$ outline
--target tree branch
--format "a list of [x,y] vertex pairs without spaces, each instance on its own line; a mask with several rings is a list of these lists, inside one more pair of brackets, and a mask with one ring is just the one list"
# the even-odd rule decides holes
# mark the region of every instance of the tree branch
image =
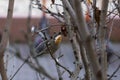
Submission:
[[109,0],[102,0],[102,5],[100,6],[102,6],[101,10],[100,21],[100,26],[97,27],[100,27],[99,30],[98,38],[98,42],[100,46],[101,60],[102,69],[103,79],[101,80],[106,80],[107,78],[107,59],[106,46],[106,35],[107,31],[106,28],[107,30],[106,22],[106,18],[108,6]]
[[10,28],[10,27],[12,23],[13,10],[14,6],[14,0],[9,0],[8,10],[6,23],[4,29],[1,42],[0,45],[0,71],[2,78],[2,80],[7,80],[7,76],[4,65],[4,57],[3,59],[4,55],[4,52],[6,48],[7,44],[9,40]]

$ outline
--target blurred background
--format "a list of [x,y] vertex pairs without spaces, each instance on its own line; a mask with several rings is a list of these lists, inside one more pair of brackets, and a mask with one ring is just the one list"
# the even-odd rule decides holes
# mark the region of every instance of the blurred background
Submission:
[[[27,44],[26,45],[26,40],[24,37],[23,31],[24,32],[28,31],[27,30],[27,23],[29,7],[30,0],[15,0],[14,10],[13,15],[13,19],[10,34],[10,38],[8,46],[11,50],[15,50],[15,48],[19,48],[18,49],[23,57],[28,58],[26,57],[30,54],[29,52],[29,48]],[[73,65],[74,59],[75,61],[72,48],[70,43],[67,39],[67,42],[65,41],[64,40],[60,46],[60,48],[57,52],[59,53],[60,51],[63,55],[64,53],[64,57],[62,57],[61,62],[64,66],[69,68],[70,70],[74,70],[75,66]],[[24,61],[22,61],[14,56],[14,54],[10,54],[10,52],[6,51],[5,58],[5,65],[9,67],[6,67],[8,76],[10,79],[12,75],[13,75],[23,62]],[[40,79],[40,75],[29,67],[26,63],[12,80],[41,80],[43,79]],[[118,18],[117,17],[114,21],[113,26],[114,24],[113,30],[111,36],[111,41],[113,41],[112,44],[110,44],[112,48],[113,48],[116,53],[116,54],[120,55],[120,35],[119,37],[120,31],[120,19]],[[40,62],[45,68],[48,72],[52,76],[56,78],[59,78],[56,76],[58,76],[56,72],[56,67],[54,62],[50,57],[49,55],[45,55],[44,57],[40,57],[39,60]],[[6,20],[8,5],[8,0],[0,0],[0,32],[2,32],[5,24]],[[31,21],[31,27],[32,25],[36,25],[38,26],[40,20],[43,14],[40,10],[36,8],[32,8]],[[120,63],[120,61],[116,56],[112,56],[111,60],[111,64],[109,66],[108,73],[111,74],[112,74],[117,67]],[[55,24],[59,23],[59,21],[49,15],[46,15],[48,19],[50,24]],[[55,12],[56,12],[56,8],[52,7],[50,7],[51,2],[50,0],[46,0],[46,4],[45,2],[46,7],[49,7],[49,9]],[[58,27],[52,27],[50,33],[53,34],[53,32],[57,32],[60,30],[60,26],[56,26]],[[120,78],[120,70],[116,73],[117,77],[113,77],[113,80],[119,80]],[[67,73],[66,73],[62,76],[66,79],[64,80],[69,80],[69,77]],[[84,71],[83,69],[80,73],[80,76],[82,76],[84,75]],[[56,0],[56,3],[62,4],[60,0]],[[61,13],[62,12],[62,8],[60,8]],[[117,60],[114,62],[112,61]],[[47,80],[49,79],[44,79]],[[68,55],[69,53],[69,57]]]

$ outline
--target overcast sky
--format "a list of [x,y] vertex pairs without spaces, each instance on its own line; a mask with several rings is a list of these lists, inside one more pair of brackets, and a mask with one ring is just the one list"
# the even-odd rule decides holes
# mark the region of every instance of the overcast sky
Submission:
[[[29,3],[30,0],[15,0],[14,9],[13,17],[27,17],[28,15],[28,9],[29,5],[30,1]],[[10,0],[0,0],[0,17],[6,17],[7,13],[8,5],[8,1]],[[36,8],[32,8],[32,17],[41,17],[42,12],[38,9]],[[55,12],[56,12],[56,8],[54,5],[51,9],[51,6],[50,8],[51,0],[46,0],[47,4],[46,3],[47,8]],[[101,0],[98,0],[97,5],[100,9],[100,6]],[[56,2],[55,3],[61,4],[61,1],[59,0],[55,0]],[[59,8],[62,13],[62,7],[59,7]],[[111,7],[113,6],[111,5],[110,5]]]
[[[28,12],[29,2],[31,0],[15,0],[14,9],[13,17],[27,17],[28,16]],[[0,0],[0,17],[6,17],[7,13],[8,4],[8,0]],[[35,8],[32,8],[32,17],[40,17],[42,13],[39,9]],[[47,7],[49,7],[50,10],[55,11],[56,11],[56,10],[53,5],[52,9],[50,6],[51,3],[50,0],[47,0],[47,5],[46,3]],[[56,3],[61,3],[60,0],[56,0]],[[62,11],[62,7],[61,6],[60,11]]]

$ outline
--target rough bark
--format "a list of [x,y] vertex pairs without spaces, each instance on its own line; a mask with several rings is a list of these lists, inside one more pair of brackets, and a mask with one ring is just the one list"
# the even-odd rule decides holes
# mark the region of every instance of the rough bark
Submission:
[[[81,35],[80,35],[81,37],[81,39],[85,47],[86,52],[91,65],[92,70],[94,73],[94,77],[95,75],[96,80],[101,80],[101,76],[102,78],[101,73],[100,67],[98,63],[95,51],[95,48],[93,44],[93,39],[92,39],[88,30],[88,28],[85,22],[85,20],[83,16],[81,4],[78,0],[75,1],[76,8],[75,12],[76,10],[76,14],[78,17],[79,24],[78,29]],[[84,37],[81,36],[82,34]]]
[[92,70],[94,74],[96,80],[102,80],[102,75],[100,67],[98,63],[96,54],[95,53],[95,49],[94,51],[95,48],[93,44],[93,39],[91,37],[89,32],[85,21],[83,16],[81,4],[79,0],[74,0],[75,6],[76,9],[74,11],[70,4],[68,0],[63,0],[63,1],[66,5],[66,7],[69,12],[71,16],[74,21],[74,22],[77,26],[77,29],[80,37],[83,44],[84,47],[85,45],[85,49],[89,60],[91,65]]
[[0,47],[1,51],[0,49],[0,71],[2,78],[2,80],[7,80],[7,76],[4,65],[4,61],[3,56],[4,58],[4,52],[6,48],[8,40],[9,40],[9,36],[10,28],[12,21],[13,10],[14,4],[14,0],[9,0],[9,3],[8,10],[6,23],[4,29],[1,42]]
[[100,6],[102,6],[101,10],[100,21],[99,36],[99,42],[100,40],[99,44],[100,46],[101,60],[101,65],[102,69],[103,79],[101,80],[107,80],[107,59],[106,46],[106,30],[107,32],[106,28],[107,30],[106,22],[106,18],[108,6],[109,0],[102,0],[102,5]]
[[[82,66],[81,65],[82,60],[81,62],[80,51],[80,49],[76,38],[76,34],[75,34],[74,30],[71,25],[73,25],[71,23],[71,19],[69,14],[68,11],[64,10],[65,14],[64,17],[65,15],[65,20],[67,24],[69,24],[67,27],[68,35],[72,45],[74,55],[75,59],[75,67],[76,67],[74,71],[73,70],[73,75],[71,76],[71,80],[76,80],[77,79],[80,72]],[[64,6],[64,3],[63,4]],[[72,6],[72,3],[71,4]]]
[[4,61],[3,56],[0,56],[0,71],[2,79],[3,80],[7,80],[7,76],[6,71],[4,65]]

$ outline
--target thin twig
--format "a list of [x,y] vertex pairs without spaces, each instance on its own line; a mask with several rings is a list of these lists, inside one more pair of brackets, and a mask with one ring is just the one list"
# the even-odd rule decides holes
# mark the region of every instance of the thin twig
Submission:
[[120,64],[115,71],[113,73],[108,79],[108,80],[112,80],[111,79],[117,72],[120,68]]
[[118,0],[118,4],[114,1],[116,0],[113,0],[113,3],[117,9],[119,14],[119,18],[120,16],[120,7],[119,2]]
[[22,57],[23,56],[17,56],[20,60],[25,61],[26,60],[26,64],[27,64],[34,70],[39,73],[41,73],[45,76],[51,79],[52,80],[56,80],[54,79],[49,75],[48,74],[45,69],[41,66],[39,66],[41,65],[37,66],[30,61],[28,60],[32,57],[30,56],[29,55],[27,60]]
[[111,64],[117,61],[118,60],[120,60],[118,58],[114,60],[109,63],[110,64]]
[[71,75],[72,75],[72,72],[70,71],[65,67],[60,64],[53,55],[51,51],[48,46],[48,44],[46,44],[48,50],[50,54],[50,55],[57,65],[64,69],[65,70]]
[[39,78],[40,76],[41,80],[45,80],[45,77],[43,76],[39,73]]
[[[45,13],[49,14],[61,22],[65,22],[63,20],[64,19],[63,15],[59,13],[56,13],[50,10],[43,5],[39,3],[41,2],[38,0],[35,1],[37,2],[32,4],[39,6],[38,7],[38,9],[39,9]],[[62,21],[61,19],[59,18],[62,18]],[[35,8],[35,7],[34,6],[34,8]]]
[[[32,7],[32,1],[34,0],[30,0],[29,11],[28,15],[28,19],[27,22],[28,20],[27,25],[27,38],[26,39],[28,40],[28,44],[30,48],[30,52],[33,57],[34,52],[32,44],[32,40],[30,39],[32,39],[30,33],[31,33],[30,30],[31,17]],[[46,71],[41,65],[37,66],[28,61],[25,62],[28,63],[29,66],[36,71],[43,74],[44,75],[49,78],[53,80],[54,80]],[[37,64],[37,59],[36,62]],[[22,57],[21,56],[21,58],[22,58]],[[24,59],[23,58],[23,60],[24,60]]]
[[107,11],[110,13],[106,15],[108,16],[111,15],[116,9],[115,7],[112,11]]
[[27,58],[22,64],[16,71],[10,79],[10,80],[14,80],[13,79],[20,70],[24,65],[29,58]]
[[[63,80],[62,75],[62,71],[60,69],[60,65],[59,67],[56,63],[56,67],[58,74],[59,80]],[[56,58],[59,63],[59,59],[64,55],[62,54],[61,53],[61,48],[59,48],[59,50],[58,55],[60,55]]]

